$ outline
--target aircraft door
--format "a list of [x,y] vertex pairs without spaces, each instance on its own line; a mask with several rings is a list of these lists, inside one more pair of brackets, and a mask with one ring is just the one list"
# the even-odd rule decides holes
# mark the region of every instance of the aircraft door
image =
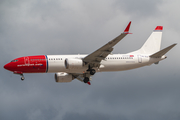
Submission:
[[141,63],[142,63],[142,59],[141,55],[138,55],[138,62]]

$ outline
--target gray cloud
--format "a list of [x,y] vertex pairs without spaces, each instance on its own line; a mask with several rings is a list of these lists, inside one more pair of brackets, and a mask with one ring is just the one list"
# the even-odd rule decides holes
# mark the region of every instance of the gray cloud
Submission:
[[159,12],[159,11],[158,7],[161,6],[162,2],[163,2],[162,0],[152,1],[136,0],[137,1],[132,0],[128,0],[124,1],[122,0],[120,1],[116,1],[116,7],[126,12],[127,13],[132,15],[133,16],[145,18],[148,17],[156,16]]
[[78,119],[84,119],[88,120],[97,119],[109,120],[109,117],[106,115],[97,113],[92,111],[89,111],[85,114],[72,113],[68,113],[64,116],[63,120]]

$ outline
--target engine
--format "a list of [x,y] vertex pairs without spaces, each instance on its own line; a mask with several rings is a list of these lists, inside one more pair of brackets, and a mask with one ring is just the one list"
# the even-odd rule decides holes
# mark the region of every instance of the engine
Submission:
[[65,59],[65,68],[68,69],[79,69],[83,68],[84,64],[82,60],[80,59]]
[[62,72],[58,72],[60,73],[55,73],[55,81],[58,82],[70,82],[75,78],[70,74]]

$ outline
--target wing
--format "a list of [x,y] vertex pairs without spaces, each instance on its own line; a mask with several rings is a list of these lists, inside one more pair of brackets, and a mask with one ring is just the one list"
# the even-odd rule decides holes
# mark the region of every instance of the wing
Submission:
[[103,46],[97,50],[90,54],[86,56],[83,60],[86,64],[89,64],[91,68],[94,67],[98,67],[100,66],[100,62],[108,56],[113,50],[113,46],[114,46],[128,34],[130,34],[129,32],[130,24],[131,26],[131,21],[130,21],[123,33],[122,33],[118,36]]

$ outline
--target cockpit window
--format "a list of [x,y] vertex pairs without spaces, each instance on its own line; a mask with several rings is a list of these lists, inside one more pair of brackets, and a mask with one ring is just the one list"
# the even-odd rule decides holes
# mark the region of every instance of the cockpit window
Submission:
[[10,62],[17,62],[19,60],[13,60]]

